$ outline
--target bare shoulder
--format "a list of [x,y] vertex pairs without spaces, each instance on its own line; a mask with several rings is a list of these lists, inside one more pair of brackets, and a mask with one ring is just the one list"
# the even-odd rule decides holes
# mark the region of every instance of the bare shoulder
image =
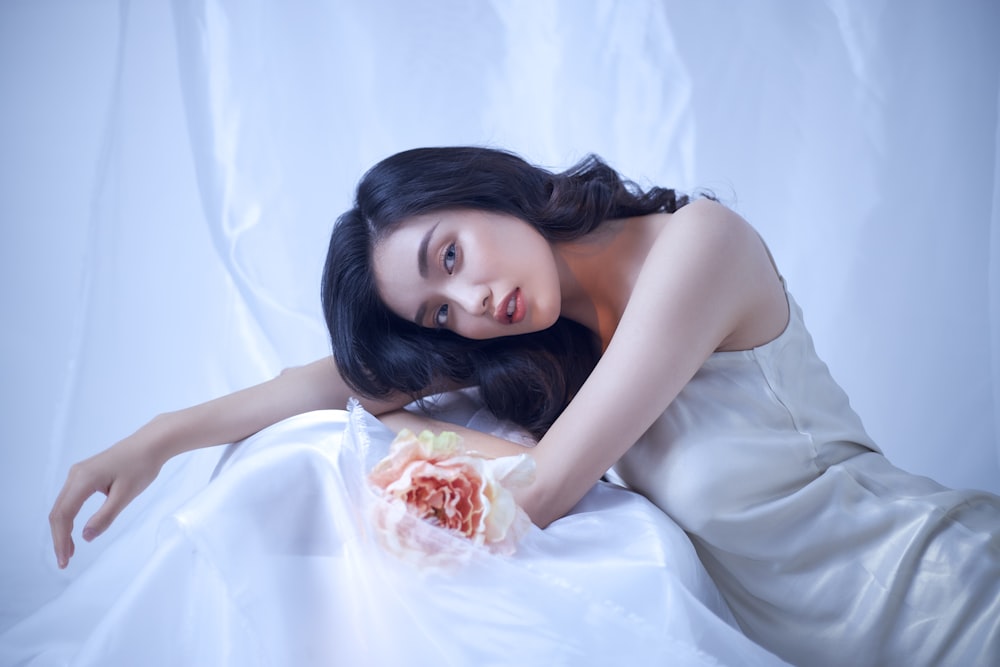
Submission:
[[754,267],[762,262],[764,266],[769,268],[771,264],[767,251],[755,229],[740,215],[722,204],[710,199],[698,199],[686,205],[668,217],[657,232],[647,259],[657,262],[669,263],[673,270],[695,274],[714,273],[720,278],[730,275],[737,281],[747,278],[746,272],[754,273]]
[[721,306],[729,302],[734,310],[733,328],[719,346],[720,350],[747,349],[766,343],[782,332],[787,322],[787,299],[775,264],[764,242],[752,225],[739,214],[714,200],[698,199],[679,209],[664,226],[651,251],[650,259],[672,263],[704,299]]
[[711,242],[729,241],[726,245],[731,246],[743,243],[760,244],[756,231],[742,216],[719,202],[705,198],[696,200],[681,208],[672,215],[670,224],[664,227],[674,232]]

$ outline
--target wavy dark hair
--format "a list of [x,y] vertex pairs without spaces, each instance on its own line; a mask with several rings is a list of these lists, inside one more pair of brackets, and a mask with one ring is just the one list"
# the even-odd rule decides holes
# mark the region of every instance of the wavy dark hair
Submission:
[[497,417],[512,420],[540,438],[577,392],[600,358],[600,346],[596,335],[580,324],[561,317],[552,327],[536,333],[483,340],[470,340],[446,330],[427,329],[392,313],[381,301],[374,278],[373,248],[402,222],[416,215],[445,210],[472,209],[507,214],[529,222],[549,241],[566,241],[580,238],[609,220],[659,212],[674,212],[689,201],[668,188],[655,187],[644,191],[592,154],[564,172],[556,173],[532,165],[510,152],[482,147],[443,147],[408,150],[384,159],[365,174],[357,187],[354,207],[342,215],[333,227],[322,280],[322,304],[337,366],[348,385],[363,396],[382,399],[397,391],[417,398],[455,383],[479,386],[483,402]]

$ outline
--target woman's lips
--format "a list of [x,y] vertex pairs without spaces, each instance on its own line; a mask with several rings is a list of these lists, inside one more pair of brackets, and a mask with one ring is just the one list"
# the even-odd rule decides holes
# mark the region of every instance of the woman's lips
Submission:
[[526,308],[519,288],[515,288],[499,305],[494,315],[495,319],[499,322],[506,324],[515,324],[523,320]]

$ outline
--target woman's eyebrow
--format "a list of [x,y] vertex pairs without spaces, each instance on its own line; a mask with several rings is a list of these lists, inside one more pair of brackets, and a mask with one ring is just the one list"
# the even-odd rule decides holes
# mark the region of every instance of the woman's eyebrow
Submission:
[[420,243],[418,251],[418,272],[421,277],[426,278],[428,274],[428,262],[427,251],[432,236],[439,223],[435,223],[424,235]]

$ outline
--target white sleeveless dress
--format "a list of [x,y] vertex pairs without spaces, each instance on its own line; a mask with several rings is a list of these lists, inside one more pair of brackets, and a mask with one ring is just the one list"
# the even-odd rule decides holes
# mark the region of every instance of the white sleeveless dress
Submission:
[[749,351],[714,353],[650,430],[614,468],[625,483],[650,498],[686,530],[745,633],[794,665],[820,665],[1000,665],[1000,497],[984,492],[950,490],[926,478],[909,474],[891,466],[867,435],[844,394],[817,355],[797,304],[789,295],[790,319],[786,330],[773,342]]

